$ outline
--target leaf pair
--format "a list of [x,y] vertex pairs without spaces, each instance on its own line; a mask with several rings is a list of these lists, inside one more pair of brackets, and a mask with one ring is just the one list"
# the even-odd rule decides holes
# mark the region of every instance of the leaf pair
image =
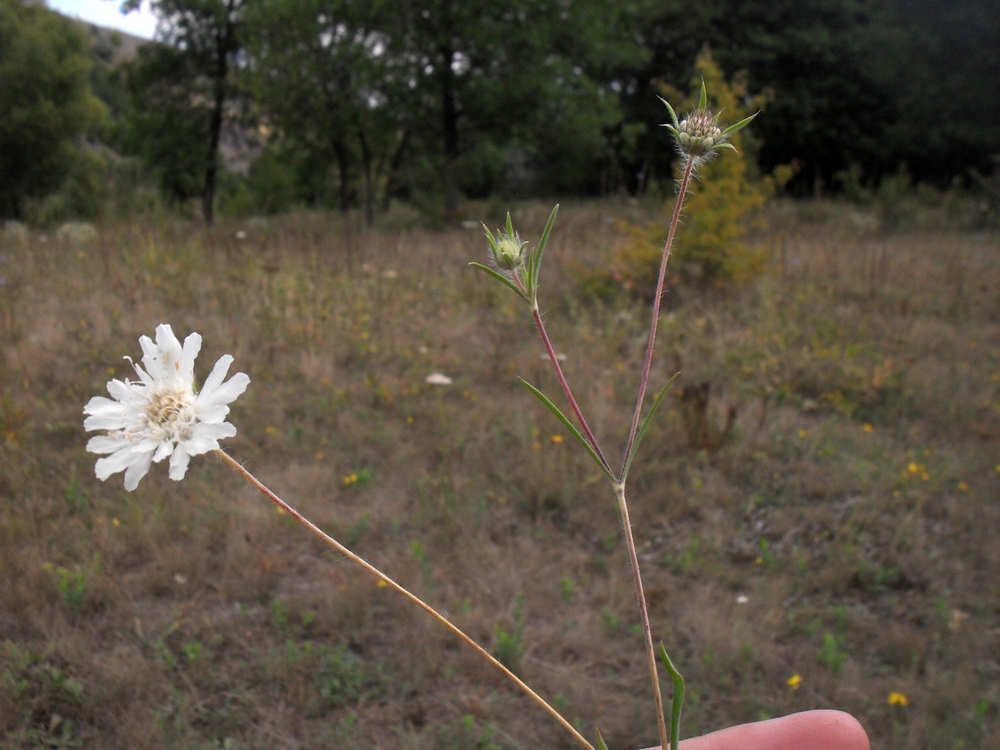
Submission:
[[616,488],[625,483],[631,465],[641,441],[649,427],[654,416],[667,390],[677,376],[676,373],[658,393],[647,415],[637,432],[634,440],[624,463],[621,476],[616,476],[608,465],[601,457],[596,445],[592,445],[572,422],[539,390],[523,379],[521,381],[559,420],[582,446],[598,465],[609,480]]

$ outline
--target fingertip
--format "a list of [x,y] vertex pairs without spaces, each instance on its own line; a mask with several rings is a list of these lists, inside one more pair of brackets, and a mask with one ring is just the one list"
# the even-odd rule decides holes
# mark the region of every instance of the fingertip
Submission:
[[833,710],[813,710],[756,723],[736,726],[707,735],[682,742],[680,750],[738,750],[751,747],[766,750],[870,750],[870,743],[866,732],[858,720],[845,712]]

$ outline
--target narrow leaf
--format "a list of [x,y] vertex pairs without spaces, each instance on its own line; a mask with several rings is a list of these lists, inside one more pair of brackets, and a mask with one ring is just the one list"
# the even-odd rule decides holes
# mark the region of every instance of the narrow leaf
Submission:
[[685,692],[685,681],[670,659],[662,642],[660,642],[660,657],[673,682],[673,691],[670,730],[670,745],[672,750],[676,750],[679,746],[680,724],[681,713]]
[[618,482],[611,470],[601,459],[593,447],[563,413],[539,390],[522,378],[521,381],[562,423],[585,449],[601,469],[613,485],[617,486]]
[[507,234],[509,238],[513,239],[514,233],[510,212],[508,212],[506,216],[506,228]]
[[645,433],[649,427],[654,416],[667,390],[679,373],[675,373],[657,395],[646,417],[637,432],[629,454],[626,460],[623,471],[621,480],[624,484],[631,464]]
[[668,101],[662,97],[658,97],[666,106],[671,117],[672,122],[674,128],[679,128],[679,122],[675,111]]
[[496,239],[487,225],[482,224],[490,244],[495,247],[497,243]]
[[512,281],[502,274],[482,264],[475,262],[470,262],[469,265],[483,271],[508,287],[512,290],[522,299],[526,302],[530,302],[525,295]]
[[536,290],[537,292],[537,281],[539,277],[540,266],[543,254],[559,208],[559,204],[556,204],[551,213],[540,239],[537,249],[530,255],[529,264],[531,267],[531,278],[533,283],[529,287],[533,297]]
[[598,750],[609,750],[601,734],[599,729],[596,729],[596,734]]
[[702,78],[702,84],[700,97],[699,108],[701,110],[707,110],[707,92],[705,82]]
[[740,130],[750,123],[759,113],[756,113],[727,128],[722,133],[722,137],[724,138]]

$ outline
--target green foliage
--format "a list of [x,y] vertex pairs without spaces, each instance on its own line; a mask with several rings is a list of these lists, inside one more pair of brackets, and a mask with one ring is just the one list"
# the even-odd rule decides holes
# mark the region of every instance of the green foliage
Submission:
[[839,675],[843,667],[846,663],[848,659],[848,655],[844,647],[843,637],[830,633],[825,633],[823,637],[822,645],[817,656],[817,660],[819,664],[825,667],[835,676]]
[[[131,152],[139,155],[154,172],[166,196],[177,204],[199,195],[202,201],[202,215],[208,224],[213,220],[221,131],[227,103],[234,97],[231,69],[241,46],[239,34],[245,4],[239,0],[153,0],[152,9],[160,17],[162,44],[141,46],[138,59],[127,66],[127,78],[133,101],[124,129],[123,142]],[[126,0],[125,8],[138,7],[138,0]]]
[[88,589],[86,576],[80,566],[76,566],[73,570],[61,566],[57,567],[47,563],[42,567],[54,577],[62,598],[69,612],[73,614],[79,614],[82,610],[87,599]]
[[[761,272],[766,255],[760,250],[748,247],[742,242],[767,199],[773,193],[774,181],[755,179],[748,148],[751,144],[743,131],[733,133],[730,142],[738,151],[701,165],[699,179],[692,181],[686,204],[684,224],[676,235],[671,264],[690,281],[703,284],[725,281],[746,282]],[[629,240],[618,252],[610,270],[585,275],[584,284],[592,291],[606,293],[614,289],[612,282],[644,297],[650,297],[655,289],[669,222],[656,223],[629,227]],[[662,88],[664,98],[675,103],[677,112],[691,111],[698,105],[695,97],[704,84],[711,93],[711,111],[723,111],[723,117],[736,122],[761,109],[767,101],[765,96],[749,97],[745,79],[728,82],[706,48],[696,61],[697,75],[692,80],[692,96],[685,98],[669,87]],[[673,199],[665,207],[666,219],[670,217],[673,207]]]
[[229,215],[271,215],[289,210],[294,206],[298,199],[297,173],[293,165],[288,163],[287,154],[275,144],[268,144],[251,165],[246,178],[238,181],[229,191],[224,191],[220,196],[220,212]]
[[342,645],[334,647],[315,643],[311,641],[299,642],[288,640],[283,647],[271,655],[271,660],[280,663],[280,670],[286,670],[306,676],[313,692],[306,700],[306,708],[312,715],[320,715],[332,708],[357,701],[365,697],[376,697],[382,689],[376,675],[368,672],[365,661]]
[[88,81],[90,66],[86,39],[72,23],[42,5],[11,0],[0,0],[0,99],[3,109],[0,126],[0,217],[22,217],[27,198],[43,196],[57,186],[73,168],[78,155],[78,140],[81,135],[95,128],[104,118],[104,106],[90,92]]
[[474,717],[470,715],[464,715],[459,723],[443,732],[436,746],[446,750],[501,750],[502,746],[493,741],[493,730],[490,726],[480,731],[476,725]]
[[198,92],[198,70],[184,54],[167,46],[142,46],[138,59],[128,65],[128,84],[133,97],[133,107],[127,117],[123,134],[124,145],[129,152],[137,154],[156,177],[165,196],[175,205],[201,195],[204,186],[210,111],[205,105],[205,92]]
[[526,648],[524,640],[525,631],[523,619],[523,595],[518,595],[513,617],[514,627],[509,634],[501,624],[496,625],[497,644],[496,649],[496,657],[502,664],[515,673],[519,670],[521,658]]
[[83,746],[73,725],[81,713],[81,697],[84,692],[84,682],[71,674],[63,660],[53,653],[40,653],[5,640],[0,649],[0,701],[4,709],[0,716],[0,728],[4,733],[5,739],[13,743],[11,747],[73,748]]

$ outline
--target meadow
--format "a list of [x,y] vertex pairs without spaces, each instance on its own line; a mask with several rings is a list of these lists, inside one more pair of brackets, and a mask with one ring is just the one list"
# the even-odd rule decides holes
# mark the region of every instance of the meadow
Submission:
[[[136,340],[166,321],[181,338],[195,330],[205,338],[198,379],[226,352],[253,381],[228,418],[240,431],[225,449],[305,515],[444,612],[592,736],[596,724],[613,749],[655,745],[656,729],[632,585],[615,503],[601,475],[517,377],[559,395],[529,316],[512,294],[466,265],[487,253],[481,229],[429,230],[407,222],[368,229],[334,214],[301,214],[204,226],[166,221],[102,226],[95,237],[7,233],[0,253],[0,748],[570,748],[567,734],[429,618],[313,539],[215,458],[195,458],[183,483],[171,482],[161,463],[129,494],[118,475],[101,484],[82,427],[82,406],[142,355]],[[741,287],[673,285],[662,316],[652,388],[681,371],[632,469],[630,502],[654,630],[688,680],[684,736],[809,708],[839,708],[857,715],[877,748],[953,750],[994,747],[1000,728],[1000,241],[997,232],[902,226],[885,232],[833,203],[775,204],[753,242],[769,252],[763,275]],[[547,251],[540,295],[547,325],[581,405],[604,444],[620,445],[627,432],[648,326],[646,302],[626,294],[589,298],[580,279],[605,266],[643,206],[611,201],[563,206]],[[551,206],[526,203],[512,211],[521,235],[536,242]],[[500,217],[470,205],[469,217],[499,225]],[[426,382],[433,372],[453,380],[447,385]]]

